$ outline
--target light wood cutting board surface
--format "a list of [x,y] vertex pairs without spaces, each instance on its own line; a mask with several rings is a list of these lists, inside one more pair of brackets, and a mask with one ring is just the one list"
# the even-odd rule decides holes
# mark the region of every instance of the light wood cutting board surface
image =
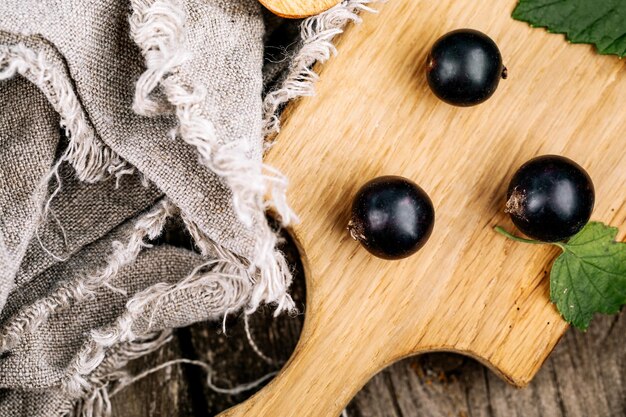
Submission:
[[[266,162],[282,170],[291,179],[290,200],[303,221],[292,232],[300,244],[306,266],[308,295],[305,325],[300,343],[289,363],[272,383],[247,402],[227,412],[223,416],[314,417],[337,416],[362,385],[383,367],[410,354],[435,350],[455,351],[477,358],[512,383],[521,386],[529,382],[568,327],[549,301],[548,270],[558,250],[512,242],[493,232],[493,226],[500,225],[515,230],[503,211],[507,185],[514,171],[527,160],[541,154],[561,154],[573,159],[587,169],[595,183],[597,205],[592,218],[621,227],[620,240],[626,233],[626,75],[624,62],[614,57],[597,55],[591,46],[567,44],[564,38],[510,19],[515,0],[455,1],[392,0],[378,7],[380,15],[364,15],[364,24],[350,28],[339,44],[340,55],[322,68],[317,97],[304,99],[288,108],[283,129]],[[420,253],[405,260],[392,262],[374,258],[350,238],[346,230],[352,198],[359,187],[371,178],[386,174],[401,175],[414,180],[429,193],[436,208],[436,222],[432,237]],[[466,27],[481,30],[497,41],[510,74],[490,101],[473,108],[455,108],[437,100],[428,88],[423,70],[431,43],[449,30]]]

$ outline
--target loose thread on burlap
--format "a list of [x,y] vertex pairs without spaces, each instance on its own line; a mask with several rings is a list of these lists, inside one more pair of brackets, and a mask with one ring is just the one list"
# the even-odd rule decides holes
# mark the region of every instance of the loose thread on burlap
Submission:
[[[222,316],[227,309],[236,311],[242,309],[248,301],[250,290],[250,283],[241,277],[239,266],[222,260],[217,260],[211,265],[213,269],[207,272],[203,272],[201,267],[196,268],[187,278],[176,284],[168,284],[162,283],[154,285],[136,295],[127,303],[126,311],[111,327],[91,332],[90,338],[79,352],[68,369],[68,373],[62,384],[65,391],[73,398],[79,398],[90,390],[89,375],[101,365],[105,358],[106,351],[119,343],[131,343],[146,332],[154,331],[151,327],[154,315],[161,301],[179,292],[194,288],[202,288],[202,294],[206,300],[210,300],[213,305],[206,306],[207,319],[215,319]],[[147,318],[146,328],[137,328],[138,324],[145,323]]]
[[150,246],[145,239],[155,239],[161,234],[167,220],[177,212],[177,208],[168,200],[164,199],[156,205],[154,209],[138,219],[125,244],[118,241],[113,243],[114,252],[110,255],[106,266],[94,274],[76,280],[63,283],[49,295],[26,307],[15,315],[2,330],[0,334],[0,353],[14,348],[25,335],[33,332],[46,322],[53,313],[67,309],[73,304],[94,296],[103,286],[118,292],[122,291],[111,285],[121,268],[135,261],[141,250]]
[[61,190],[60,166],[64,161],[61,157],[53,166],[48,173],[40,182],[38,186],[39,193],[46,194],[50,182],[53,178],[56,182],[56,187],[43,204],[38,206],[36,215],[38,219],[36,223],[34,233],[41,248],[50,256],[54,259],[60,262],[67,260],[67,258],[55,254],[45,246],[41,238],[40,229],[47,221],[48,214],[52,215],[59,229],[63,240],[64,248],[68,248],[68,242],[67,235],[63,226],[51,207],[52,202]]
[[315,95],[315,85],[319,77],[312,67],[316,63],[324,64],[337,52],[332,40],[344,31],[345,26],[351,22],[357,23],[361,21],[358,13],[364,11],[376,13],[375,9],[367,6],[367,4],[379,2],[381,0],[344,0],[342,3],[316,16],[306,19],[301,26],[301,47],[293,58],[287,74],[277,89],[268,93],[264,101],[264,134],[267,139],[266,148],[271,147],[273,137],[280,131],[280,111],[286,103],[297,98]]
[[250,346],[257,355],[259,357],[269,365],[276,365],[276,362],[263,353],[263,352],[258,346],[254,340],[251,333],[249,321],[249,315],[244,315],[244,327],[247,339]]
[[199,367],[204,370],[207,375],[206,382],[208,388],[217,393],[227,395],[237,395],[257,388],[267,381],[275,376],[278,372],[272,372],[252,382],[237,385],[231,388],[220,387],[215,384],[215,373],[209,364],[201,361],[185,359],[176,359],[165,362],[131,377],[126,374],[121,374],[115,373],[104,377],[109,380],[101,387],[90,393],[78,408],[73,415],[76,417],[111,417],[112,413],[111,399],[127,388],[153,374],[174,366],[181,365],[191,365]]
[[75,403],[77,398],[69,397],[58,413],[56,417],[110,417],[112,410],[109,391],[120,385],[126,384],[132,378],[127,371],[121,370],[131,361],[157,351],[168,343],[172,341],[172,330],[166,330],[150,334],[138,339],[135,342],[121,345],[109,353],[99,368],[89,377],[90,389]]
[[154,373],[173,366],[181,364],[185,364],[197,366],[203,369],[207,375],[206,383],[209,389],[219,394],[232,395],[237,395],[256,388],[268,380],[274,377],[278,372],[271,372],[256,380],[251,382],[237,385],[231,388],[223,388],[214,384],[215,373],[209,364],[198,360],[180,359],[175,359],[159,365],[151,369],[144,371],[118,387],[109,394],[110,397],[113,397],[129,386],[137,382]]

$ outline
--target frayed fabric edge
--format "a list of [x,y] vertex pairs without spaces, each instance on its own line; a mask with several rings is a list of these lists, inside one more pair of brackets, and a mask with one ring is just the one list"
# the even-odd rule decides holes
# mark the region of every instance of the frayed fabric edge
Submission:
[[[218,137],[215,126],[208,116],[208,111],[205,104],[207,92],[203,86],[184,80],[180,73],[182,66],[193,57],[187,48],[186,29],[186,14],[181,0],[132,0],[131,5],[130,30],[132,38],[140,48],[145,59],[146,69],[137,81],[133,109],[137,113],[146,116],[173,113],[177,116],[178,126],[172,133],[174,137],[178,136],[197,150],[200,162],[225,180],[232,192],[233,204],[236,215],[247,227],[254,228],[260,223],[266,223],[264,212],[268,204],[274,208],[283,225],[288,225],[298,219],[286,202],[287,179],[277,171],[252,158],[253,151],[247,141],[241,140],[227,144]],[[161,88],[165,97],[158,100],[152,96],[157,87]],[[257,239],[264,239],[263,233],[258,234]],[[266,201],[267,195],[272,200]]]
[[[288,289],[291,283],[291,276],[284,258],[281,253],[275,253],[274,257],[280,260],[275,271],[251,270],[244,260],[211,241],[201,231],[184,213],[182,218],[200,251],[206,257],[212,258],[199,266],[184,279],[174,284],[162,283],[156,284],[135,295],[127,302],[125,313],[111,326],[91,332],[89,339],[84,345],[68,369],[67,375],[62,384],[64,392],[71,398],[82,398],[89,393],[92,388],[89,376],[98,369],[106,357],[107,350],[122,343],[132,343],[139,338],[159,327],[159,312],[161,307],[178,294],[189,291],[196,291],[211,303],[206,313],[209,320],[223,319],[242,310],[248,313],[255,311],[261,303],[276,305],[276,311],[293,310],[293,302],[288,294]],[[270,272],[276,275],[265,276]]]
[[112,412],[110,397],[133,381],[134,377],[127,372],[123,370],[129,362],[159,350],[172,340],[172,330],[164,330],[146,335],[131,343],[123,344],[109,352],[99,368],[88,378],[91,388],[89,392],[80,398],[66,398],[57,413],[56,417],[110,417]]
[[[37,188],[37,194],[46,194],[52,181],[56,179],[56,187],[45,200],[37,208],[35,234],[45,252],[58,261],[64,260],[47,249],[40,240],[39,229],[47,220],[51,210],[51,203],[62,189],[60,171],[62,164],[67,162],[73,167],[78,180],[88,183],[96,183],[114,176],[119,183],[122,176],[135,174],[136,170],[109,147],[102,142],[91,125],[74,91],[74,87],[67,75],[56,63],[51,61],[44,51],[46,46],[42,44],[42,50],[36,50],[22,43],[12,45],[0,45],[0,81],[9,79],[19,74],[36,86],[46,97],[60,118],[60,125],[64,130],[69,141],[66,149],[41,179]],[[66,239],[64,228],[59,224],[64,240]],[[143,184],[147,185],[146,179],[142,178]],[[23,244],[28,244],[26,239]]]
[[[283,256],[275,249],[278,240],[275,232],[271,229],[265,216],[267,209],[272,207],[284,227],[297,221],[297,217],[287,203],[286,192],[288,180],[276,170],[250,157],[251,150],[245,141],[226,143],[219,139],[212,121],[208,118],[204,103],[207,92],[202,86],[185,84],[180,74],[181,66],[192,57],[186,46],[186,17],[183,3],[178,0],[132,0],[131,5],[133,12],[130,18],[131,35],[141,50],[146,62],[146,69],[137,82],[133,107],[135,111],[146,116],[164,113],[173,112],[178,120],[178,126],[173,133],[197,149],[201,163],[225,180],[232,193],[234,211],[243,224],[252,228],[255,243],[254,254],[248,262],[248,274],[253,282],[251,298],[246,309],[248,313],[254,312],[262,302],[277,304],[276,313],[294,308],[287,291],[292,278]],[[163,89],[166,100],[157,101],[152,95],[157,86]],[[209,241],[200,236],[198,231],[195,242]]]
[[126,345],[129,349],[141,343],[152,333],[162,330],[162,325],[154,323],[161,307],[180,293],[194,291],[212,303],[206,319],[225,319],[228,315],[244,311],[248,313],[254,312],[261,303],[274,304],[277,312],[295,309],[288,292],[292,277],[281,252],[273,253],[274,268],[267,270],[251,269],[249,262],[211,241],[193,221],[165,197],[155,207],[137,220],[125,243],[116,240],[106,266],[95,273],[74,281],[63,283],[50,295],[25,308],[10,320],[0,335],[0,352],[4,352],[17,346],[24,336],[35,331],[54,314],[97,295],[97,291],[106,288],[115,291],[123,291],[113,286],[113,281],[122,268],[132,263],[143,249],[151,247],[146,240],[154,240],[161,234],[168,219],[176,215],[180,215],[201,254],[208,259],[184,279],[174,284],[164,283],[156,284],[136,294],[127,302],[125,313],[110,326],[91,332],[89,338],[68,368],[66,377],[62,382],[62,391],[69,401],[82,401],[82,407],[89,406],[99,410],[107,408],[107,397],[103,390],[107,390],[110,382],[116,382],[108,373],[106,377],[99,377],[102,367],[107,365],[110,353]]
[[162,283],[156,284],[134,295],[126,304],[126,311],[111,325],[105,328],[92,331],[87,342],[82,347],[69,367],[66,376],[62,382],[62,389],[71,398],[82,398],[94,389],[90,376],[93,372],[97,371],[104,361],[108,350],[124,343],[133,343],[145,335],[159,329],[163,322],[159,314],[163,306],[176,297],[177,294],[193,290],[209,301],[205,319],[214,320],[224,317],[230,313],[241,311],[249,303],[252,284],[247,275],[247,269],[236,260],[231,259],[227,256],[207,261],[199,266],[184,279],[176,283]]
[[[271,267],[266,269],[252,268],[249,262],[217,244],[207,237],[193,221],[165,197],[152,209],[138,219],[125,242],[114,241],[112,252],[105,267],[80,279],[61,283],[52,293],[22,309],[7,322],[0,332],[0,354],[16,347],[25,335],[33,333],[42,325],[46,323],[52,314],[57,313],[95,296],[99,290],[104,288],[127,295],[124,291],[114,286],[113,282],[120,270],[135,261],[142,250],[151,246],[148,242],[160,236],[168,219],[177,214],[181,215],[186,227],[203,256],[208,259],[200,269],[212,268],[210,275],[220,271],[228,277],[242,282],[246,286],[238,289],[245,297],[245,303],[240,306],[250,313],[254,312],[262,303],[275,305],[277,314],[283,311],[294,309],[294,304],[288,293],[291,282],[291,274],[282,253],[276,249],[272,254]],[[206,288],[199,270],[175,285],[157,284],[154,288],[161,298],[177,291],[192,288]],[[127,306],[129,311],[139,312],[153,299],[145,294],[139,294],[130,300]],[[223,309],[224,313],[238,311],[230,302],[228,307]],[[277,242],[270,242],[273,248]]]
[[271,372],[256,380],[248,383],[239,384],[231,388],[224,388],[214,384],[215,373],[210,364],[202,361],[181,358],[165,362],[132,376],[124,371],[119,371],[117,367],[123,367],[134,356],[132,350],[130,355],[124,354],[124,350],[131,349],[140,352],[142,356],[156,351],[172,339],[168,332],[164,336],[160,336],[154,343],[149,338],[147,342],[141,341],[126,345],[121,353],[122,360],[115,361],[114,366],[102,366],[111,370],[98,373],[102,374],[94,382],[94,388],[88,396],[79,400],[76,407],[68,406],[69,414],[63,410],[60,415],[70,417],[112,417],[111,399],[128,387],[153,374],[172,367],[182,365],[190,365],[200,367],[206,374],[206,384],[208,388],[217,393],[228,395],[237,395],[256,388],[275,376],[277,372]]
[[114,250],[108,259],[107,265],[102,269],[81,279],[61,283],[52,293],[45,297],[24,308],[11,318],[0,332],[0,354],[16,347],[24,336],[35,332],[41,325],[45,324],[51,315],[69,308],[73,304],[78,303],[95,296],[97,291],[104,287],[120,292],[111,283],[121,268],[133,262],[143,248],[150,247],[145,239],[155,239],[161,234],[167,220],[179,211],[169,200],[163,199],[155,208],[138,219],[125,244],[118,241],[113,243]]
[[[271,229],[265,216],[267,209],[272,207],[284,227],[298,220],[287,203],[286,192],[288,180],[276,170],[250,158],[251,149],[245,141],[226,143],[219,139],[205,105],[206,90],[198,85],[190,85],[183,81],[180,72],[182,66],[192,57],[186,46],[186,18],[184,6],[180,0],[132,0],[131,5],[133,12],[130,18],[131,36],[140,48],[146,60],[146,69],[137,82],[133,107],[135,111],[146,116],[172,112],[177,116],[178,126],[174,134],[197,149],[201,163],[223,178],[231,189],[235,213],[240,220],[252,230],[255,244],[253,257],[246,262],[253,282],[252,295],[247,311],[251,314],[263,302],[276,303],[278,313],[293,307],[284,284],[291,276],[283,257],[276,251],[277,237],[275,232]],[[166,99],[160,101],[153,97],[153,92],[158,87],[162,88]],[[200,243],[206,239],[195,239]]]
[[[257,277],[250,275],[248,266],[245,261],[208,239],[188,217],[183,215],[184,222],[203,256],[215,258],[201,265],[181,281],[175,284],[157,284],[135,295],[127,304],[126,312],[112,326],[92,332],[89,339],[68,369],[66,378],[62,381],[63,409],[58,416],[70,415],[90,417],[110,415],[111,408],[109,391],[128,383],[129,377],[122,369],[128,361],[152,352],[160,348],[166,341],[162,339],[154,339],[150,336],[162,330],[153,328],[152,320],[161,305],[180,291],[193,290],[215,303],[209,318],[218,319],[242,310],[251,309],[252,289]],[[164,198],[155,208],[138,219],[127,243],[115,242],[113,254],[109,257],[107,266],[95,274],[80,280],[62,284],[52,295],[36,302],[11,320],[0,339],[0,344],[4,350],[15,346],[24,334],[34,331],[48,319],[52,314],[95,295],[97,290],[105,287],[119,291],[110,284],[120,269],[134,261],[142,249],[150,247],[144,239],[156,239],[161,233],[167,219],[179,213],[177,208]],[[292,306],[291,300],[286,294],[290,281],[281,286],[279,296],[266,298],[264,302],[285,303],[284,297],[288,298],[287,307]]]
[[67,161],[74,167],[77,177],[82,181],[93,183],[101,181],[113,175],[117,177],[134,172],[133,168],[128,165],[124,160],[98,138],[93,128],[89,123],[80,103],[67,76],[55,65],[48,61],[44,52],[34,50],[21,43],[9,46],[4,45],[0,46],[0,80],[5,80],[11,78],[17,74],[21,75],[38,87],[45,95],[55,110],[61,116],[60,124],[65,130],[69,139],[69,145],[59,160],[46,177],[42,180],[42,184],[47,184],[58,172],[61,163]]

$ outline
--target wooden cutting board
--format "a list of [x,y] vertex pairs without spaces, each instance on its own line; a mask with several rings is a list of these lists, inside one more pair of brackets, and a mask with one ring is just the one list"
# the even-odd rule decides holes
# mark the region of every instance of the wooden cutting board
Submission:
[[[503,211],[507,185],[514,171],[527,160],[540,154],[560,154],[571,158],[586,168],[595,182],[597,205],[592,218],[621,227],[620,240],[626,231],[626,76],[624,60],[596,54],[591,46],[569,44],[561,37],[510,19],[516,0],[455,1],[392,0],[378,7],[381,14],[364,15],[364,24],[350,28],[339,43],[340,55],[322,68],[317,96],[292,104],[284,117],[284,127],[266,161],[281,170],[291,179],[290,200],[303,221],[293,229],[306,265],[308,295],[304,330],[294,355],[276,379],[247,402],[224,413],[223,417],[336,417],[354,395],[376,372],[402,357],[428,351],[453,351],[476,358],[513,384],[523,387],[530,381],[568,327],[549,300],[548,268],[558,251],[552,248],[514,243],[493,232],[495,224],[515,230]],[[387,173],[412,178],[428,192],[434,203],[437,217],[432,238],[417,255],[395,262],[373,258],[346,233],[352,196],[365,181]],[[490,101],[473,108],[456,108],[443,103],[430,94],[423,71],[430,44],[449,30],[465,27],[477,29],[489,34],[499,45],[510,74]]]

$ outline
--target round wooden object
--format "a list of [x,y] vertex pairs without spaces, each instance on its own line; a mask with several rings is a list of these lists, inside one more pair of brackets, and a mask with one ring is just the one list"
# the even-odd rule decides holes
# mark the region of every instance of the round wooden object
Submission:
[[303,18],[318,14],[340,3],[341,0],[260,0],[261,3],[272,12],[280,16],[288,18]]

